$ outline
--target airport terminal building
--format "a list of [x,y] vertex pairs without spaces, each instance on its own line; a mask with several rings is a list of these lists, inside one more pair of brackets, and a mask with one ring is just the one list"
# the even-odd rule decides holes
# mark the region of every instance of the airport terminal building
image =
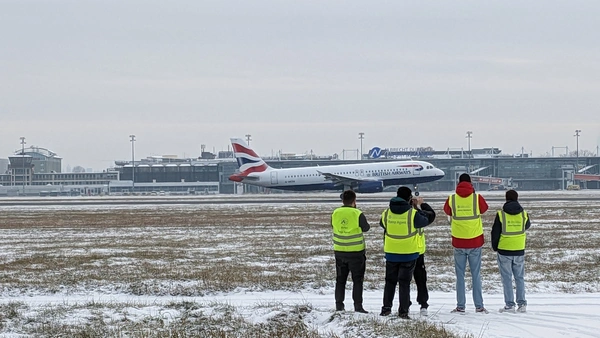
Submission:
[[[232,182],[228,178],[237,171],[237,163],[229,153],[207,158],[193,158],[181,159],[169,157],[154,157],[134,161],[115,161],[115,166],[99,172],[60,173],[61,159],[55,153],[43,148],[36,147],[20,151],[9,157],[5,171],[0,174],[0,196],[33,195],[53,195],[142,194],[231,194],[243,192],[276,193],[262,188]],[[291,168],[307,166],[323,166],[355,163],[395,161],[411,158],[426,161],[443,170],[446,175],[442,180],[418,185],[421,191],[453,191],[460,173],[468,172],[472,174],[475,188],[479,190],[515,188],[521,190],[559,190],[575,187],[583,189],[600,189],[600,157],[524,157],[503,156],[498,148],[474,149],[470,154],[464,151],[426,152],[378,151],[387,155],[372,159],[365,155],[362,160],[344,160],[323,158],[315,159],[295,159],[265,158],[266,163],[275,168]]]

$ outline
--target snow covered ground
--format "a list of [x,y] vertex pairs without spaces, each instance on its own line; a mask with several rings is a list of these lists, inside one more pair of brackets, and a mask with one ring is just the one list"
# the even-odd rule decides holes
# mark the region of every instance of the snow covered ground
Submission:
[[[280,313],[274,309],[310,304],[313,309],[304,320],[308,326],[316,329],[322,334],[345,332],[347,336],[357,336],[376,337],[359,328],[347,331],[346,323],[355,318],[371,318],[382,323],[401,320],[395,317],[379,317],[382,295],[382,291],[366,291],[364,295],[366,308],[370,314],[360,314],[349,311],[336,315],[332,308],[332,289],[316,292],[287,292],[283,291],[253,292],[238,291],[201,297],[141,296],[118,294],[59,295],[3,297],[0,302],[23,302],[34,312],[49,306],[61,306],[94,304],[90,309],[106,303],[109,310],[111,304],[130,304],[119,311],[105,310],[106,316],[127,317],[131,320],[142,320],[146,318],[161,318],[167,322],[181,316],[178,310],[167,308],[167,304],[182,302],[195,302],[206,312],[217,304],[226,304],[235,308],[236,312],[252,323],[260,323]],[[501,294],[484,294],[485,306],[490,310],[489,314],[476,314],[469,305],[465,315],[453,314],[449,312],[455,305],[454,293],[432,292],[430,296],[431,302],[428,318],[420,317],[416,308],[411,313],[413,320],[422,320],[438,323],[455,332],[471,334],[475,337],[537,337],[541,338],[556,337],[600,337],[600,294],[560,294],[534,293],[528,295],[529,306],[527,313],[521,314],[498,313],[498,309],[504,305]],[[84,324],[90,315],[88,311],[77,310],[71,313],[68,320]]]
[[[89,335],[96,336],[142,336],[166,336],[179,334],[212,336],[206,323],[216,323],[236,337],[236,332],[251,332],[282,318],[287,322],[296,320],[324,337],[395,337],[402,328],[402,319],[379,316],[383,289],[383,261],[381,251],[381,231],[375,224],[386,203],[376,199],[358,204],[374,227],[367,235],[368,257],[364,305],[370,314],[332,311],[334,275],[328,218],[336,203],[311,203],[310,198],[321,198],[320,194],[308,194],[295,203],[263,204],[259,202],[239,204],[232,198],[227,203],[167,205],[94,205],[0,206],[0,335],[9,337]],[[412,322],[423,321],[441,326],[461,336],[486,337],[600,337],[600,204],[595,193],[539,193],[553,198],[549,201],[524,201],[523,205],[530,212],[533,223],[529,236],[526,269],[528,312],[524,314],[502,314],[497,311],[503,304],[500,280],[492,250],[485,244],[482,270],[485,304],[490,314],[475,314],[468,290],[466,315],[450,314],[455,305],[454,278],[447,222],[442,214],[427,230],[428,250],[426,255],[430,293],[430,316],[421,319],[413,305]],[[494,214],[489,211],[484,217],[487,237]],[[490,197],[491,211],[501,207],[502,202]],[[227,327],[231,322],[246,325],[248,331]],[[442,202],[438,201],[431,204],[441,214]],[[427,200],[445,196],[423,194]],[[351,287],[348,282],[347,309]],[[413,288],[411,295],[415,303],[416,292]],[[535,195],[520,191],[521,196]]]

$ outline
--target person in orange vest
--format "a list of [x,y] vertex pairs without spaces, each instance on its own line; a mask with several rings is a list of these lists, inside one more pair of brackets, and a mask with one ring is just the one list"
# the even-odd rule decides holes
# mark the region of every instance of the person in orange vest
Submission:
[[345,287],[348,276],[351,272],[353,284],[352,297],[353,299],[355,312],[364,313],[369,313],[363,307],[363,282],[366,269],[365,239],[363,233],[369,231],[370,226],[362,212],[356,208],[356,193],[350,189],[342,193],[342,198],[343,206],[335,209],[332,215],[331,220],[333,235],[333,244],[336,267],[336,276],[335,295],[336,311],[344,311]]
[[[525,253],[526,237],[526,232],[531,225],[528,213],[524,210],[518,201],[518,193],[514,190],[508,190],[505,195],[506,201],[502,209],[497,212],[491,233],[492,249],[497,252],[497,259],[503,286],[505,306],[498,311],[513,313],[517,312],[526,313],[527,302],[525,298],[525,285],[524,281],[525,267],[524,257]],[[516,290],[516,305],[513,291],[513,286],[512,281],[514,275]],[[515,305],[519,306],[515,311]]]
[[451,223],[452,243],[454,250],[454,256],[456,280],[456,291],[457,307],[450,312],[464,314],[466,306],[465,283],[465,274],[467,261],[471,272],[472,282],[472,294],[477,313],[488,313],[483,304],[482,287],[480,272],[481,267],[482,247],[484,243],[483,227],[481,215],[489,209],[484,197],[476,193],[471,182],[471,178],[467,173],[463,173],[460,177],[455,193],[449,196],[444,205],[444,212],[450,216]]

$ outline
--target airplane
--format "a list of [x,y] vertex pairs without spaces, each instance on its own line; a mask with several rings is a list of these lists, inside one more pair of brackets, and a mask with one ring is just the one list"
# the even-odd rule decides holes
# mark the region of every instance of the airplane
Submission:
[[371,193],[382,192],[385,186],[398,185],[414,185],[415,196],[419,195],[418,184],[435,181],[444,177],[445,173],[428,162],[420,161],[399,161],[353,164],[301,167],[297,168],[275,169],[266,164],[264,160],[253,150],[247,145],[246,141],[240,138],[231,138],[234,154],[239,167],[239,172],[230,176],[228,180],[273,189],[297,191],[328,190],[352,190],[359,193]]

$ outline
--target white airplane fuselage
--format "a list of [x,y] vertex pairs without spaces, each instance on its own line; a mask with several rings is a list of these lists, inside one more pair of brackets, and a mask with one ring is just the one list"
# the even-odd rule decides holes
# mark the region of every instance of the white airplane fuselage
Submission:
[[[251,173],[239,180],[231,179],[240,182],[275,189],[303,191],[316,190],[339,190],[346,187],[353,188],[363,186],[363,192],[378,192],[380,187],[392,185],[413,185],[438,180],[444,176],[444,172],[427,162],[419,161],[396,161],[388,162],[307,167],[282,169],[269,169],[263,172],[257,172]],[[329,174],[357,181],[348,183],[334,183],[331,179],[327,179]]]

